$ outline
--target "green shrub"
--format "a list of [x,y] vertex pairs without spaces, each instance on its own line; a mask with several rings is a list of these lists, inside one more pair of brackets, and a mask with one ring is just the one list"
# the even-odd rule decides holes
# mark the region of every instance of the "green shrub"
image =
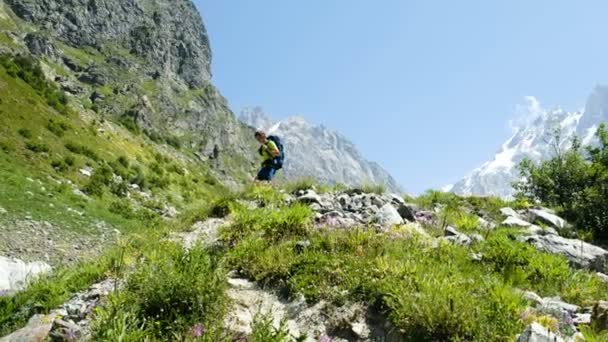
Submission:
[[295,193],[298,191],[302,190],[306,190],[315,188],[316,182],[312,177],[305,177],[289,183],[285,185],[285,190],[290,193]]
[[140,134],[140,128],[139,126],[133,117],[126,115],[124,115],[119,118],[119,123],[132,133],[136,134]]
[[88,182],[83,189],[86,194],[101,197],[108,186],[112,184],[113,173],[111,168],[107,165],[103,165],[94,170],[94,171]]
[[23,137],[28,139],[32,138],[33,134],[32,134],[31,130],[23,128],[21,128],[16,132]]
[[196,326],[212,327],[221,324],[226,305],[225,288],[225,275],[205,250],[198,246],[186,252],[181,246],[174,244],[164,244],[147,253],[143,264],[128,278],[125,288],[122,292],[111,296],[110,304],[101,310],[101,320],[96,324],[95,335],[99,337],[115,325],[118,318],[125,320],[124,312],[130,313],[128,318],[129,324],[123,324],[123,334],[135,334],[153,336],[162,339],[171,336],[186,336],[191,329]]
[[254,184],[247,187],[243,192],[242,197],[247,200],[252,200],[258,202],[262,207],[269,206],[277,206],[281,204],[284,198],[281,194],[271,187],[263,185],[258,185]]
[[13,151],[14,150],[13,146],[9,144],[10,143],[4,141],[0,141],[0,150],[1,150],[6,153],[9,153]]
[[37,153],[48,153],[50,150],[48,146],[46,144],[37,142],[26,142],[26,148],[31,151]]
[[113,213],[121,216],[127,219],[131,219],[135,217],[135,211],[132,206],[130,201],[125,199],[121,200],[117,200],[112,202],[109,207],[109,211]]
[[361,189],[362,189],[364,193],[384,194],[386,191],[386,186],[382,184],[365,183],[361,185]]
[[164,140],[165,140],[167,144],[177,149],[181,149],[181,142],[177,136],[169,135],[167,136],[166,136]]
[[144,130],[144,134],[150,138],[153,142],[158,143],[162,143],[164,140],[162,136],[162,135],[155,131],[152,131]]
[[37,61],[32,57],[20,55],[14,56],[0,55],[0,63],[7,71],[10,76],[15,78],[18,77],[27,83],[40,95],[47,99],[47,104],[63,114],[69,113],[66,106],[68,103],[68,99],[64,92],[59,90],[55,84],[47,80]]
[[281,321],[279,327],[275,328],[273,324],[274,322],[272,316],[258,313],[253,319],[252,333],[248,336],[247,341],[256,342],[286,342],[291,340],[291,337],[285,321]]
[[64,135],[69,129],[70,128],[68,124],[64,122],[59,121],[55,121],[52,119],[50,119],[47,125],[47,129],[58,137],[63,137]]
[[123,167],[128,169],[130,167],[130,163],[127,157],[125,156],[119,156],[117,160],[119,164],[123,166]]
[[72,156],[69,155],[64,158],[64,163],[68,166],[74,166],[75,162],[75,158]]
[[265,237],[272,241],[277,241],[287,237],[291,237],[295,236],[304,237],[308,234],[308,230],[310,226],[312,217],[312,211],[308,206],[300,204],[296,204],[292,206],[281,210],[276,210],[269,208],[250,210],[241,209],[234,212],[234,222],[231,227],[229,235],[231,240],[238,239],[248,234],[248,232],[257,231],[263,233]]
[[66,165],[63,159],[53,159],[51,162],[51,167],[53,167],[56,171],[60,172],[64,172],[68,170],[69,168],[67,164]]
[[141,189],[145,189],[147,185],[147,181],[145,175],[145,174],[142,169],[139,165],[132,165],[130,172],[129,182],[133,184],[137,184],[140,188]]
[[65,145],[66,149],[76,154],[84,155],[85,156],[95,161],[99,161],[100,159],[99,155],[94,151],[88,147],[84,145],[72,142],[67,142]]
[[520,173],[523,180],[515,184],[519,196],[528,198],[533,204],[537,199],[545,205],[557,208],[561,215],[580,229],[593,231],[595,239],[608,240],[608,175],[608,131],[603,123],[596,132],[599,144],[582,149],[579,139],[573,139],[572,148],[564,152],[558,147],[561,140],[559,131],[556,133],[552,144],[557,152],[552,159],[536,164],[527,158],[519,164]]

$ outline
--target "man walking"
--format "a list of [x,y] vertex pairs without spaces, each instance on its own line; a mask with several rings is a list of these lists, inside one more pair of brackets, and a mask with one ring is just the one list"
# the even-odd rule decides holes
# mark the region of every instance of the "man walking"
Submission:
[[265,133],[261,131],[256,131],[255,136],[256,140],[260,143],[260,147],[257,152],[262,156],[263,160],[262,165],[255,179],[258,181],[262,181],[271,182],[277,170],[281,169],[283,164],[284,156],[283,146],[280,139],[276,136],[269,136],[267,137]]

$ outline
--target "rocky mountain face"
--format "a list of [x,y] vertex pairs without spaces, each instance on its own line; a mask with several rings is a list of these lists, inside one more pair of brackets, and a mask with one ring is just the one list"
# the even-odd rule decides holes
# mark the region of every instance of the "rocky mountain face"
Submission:
[[47,74],[84,107],[93,109],[103,116],[110,116],[135,123],[155,138],[177,137],[181,143],[204,157],[218,144],[226,151],[225,157],[239,160],[234,165],[244,165],[253,160],[250,133],[244,125],[240,124],[229,108],[226,101],[211,83],[211,50],[206,30],[200,15],[191,0],[98,0],[6,0],[0,3],[0,9],[5,22],[1,29],[11,43],[3,45],[3,50],[14,53],[28,52],[35,55],[44,63]]
[[400,193],[402,189],[389,173],[376,163],[366,160],[357,149],[355,145],[340,133],[328,129],[320,125],[311,124],[301,117],[291,117],[279,122],[274,122],[259,108],[250,108],[243,111],[240,116],[240,120],[257,129],[261,129],[270,134],[276,134],[282,138],[286,151],[286,159],[283,173],[287,179],[292,180],[304,177],[312,177],[321,182],[330,184],[341,183],[351,186],[357,186],[367,182],[378,184],[384,184],[389,191]]
[[536,119],[517,128],[513,135],[501,148],[492,160],[485,163],[448,190],[461,195],[491,195],[503,197],[509,197],[515,194],[511,184],[520,179],[517,164],[526,157],[536,161],[546,160],[555,155],[555,149],[552,143],[555,131],[560,130],[560,150],[569,148],[572,136],[576,135],[580,138],[583,144],[593,143],[594,134],[600,123],[608,121],[608,87],[597,86],[589,97],[583,111],[568,112],[561,109],[546,110],[541,107],[535,99],[528,97],[528,116]]

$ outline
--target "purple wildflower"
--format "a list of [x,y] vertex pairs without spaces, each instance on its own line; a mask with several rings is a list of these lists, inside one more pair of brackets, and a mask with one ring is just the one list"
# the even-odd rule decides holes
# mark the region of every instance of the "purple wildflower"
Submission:
[[203,335],[206,330],[203,325],[202,323],[198,323],[191,328],[191,335],[195,337],[200,337]]
[[76,341],[78,338],[78,334],[76,330],[72,328],[70,328],[66,330],[65,338],[69,341]]
[[332,339],[328,336],[324,334],[325,335],[320,336],[319,338],[319,342],[332,342]]

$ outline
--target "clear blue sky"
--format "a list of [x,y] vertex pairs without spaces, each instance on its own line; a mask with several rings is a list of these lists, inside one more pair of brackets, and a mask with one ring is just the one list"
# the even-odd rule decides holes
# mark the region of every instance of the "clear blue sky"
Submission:
[[245,106],[260,105],[277,120],[295,114],[340,131],[354,141],[367,158],[381,163],[408,191],[417,192],[454,182],[491,157],[511,133],[507,123],[527,95],[536,96],[545,107],[560,106],[571,111],[581,108],[594,85],[608,82],[608,1],[528,0],[491,1],[481,0],[440,1],[432,0],[305,0],[194,0],[205,20],[214,56],[213,63],[214,81],[237,114]]

